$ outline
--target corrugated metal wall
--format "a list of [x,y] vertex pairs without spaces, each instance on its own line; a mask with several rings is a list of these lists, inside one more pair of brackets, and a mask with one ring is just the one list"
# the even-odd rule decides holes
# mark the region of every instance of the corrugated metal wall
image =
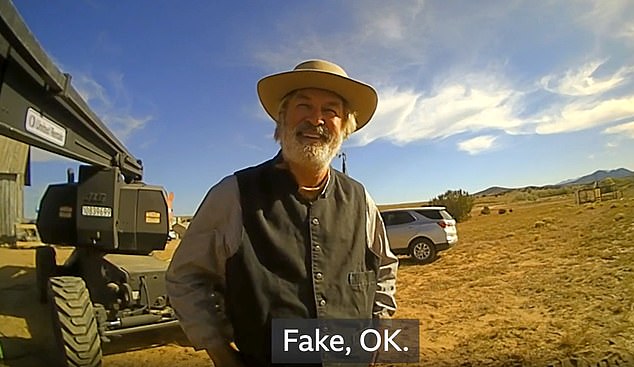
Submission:
[[0,243],[11,243],[15,242],[15,224],[21,222],[23,218],[23,193],[24,177],[29,149],[28,145],[0,136]]

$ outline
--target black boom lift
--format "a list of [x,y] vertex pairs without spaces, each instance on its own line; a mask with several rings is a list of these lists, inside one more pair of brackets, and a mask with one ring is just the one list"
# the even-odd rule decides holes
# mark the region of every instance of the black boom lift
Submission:
[[76,248],[63,266],[56,265],[55,250],[49,245],[36,249],[36,275],[40,301],[49,303],[52,310],[59,359],[67,366],[100,366],[102,357],[101,344],[113,336],[176,325],[178,321],[166,295],[164,275],[168,264],[148,255],[155,250],[164,250],[168,237],[168,211],[165,192],[161,187],[142,183],[143,166],[105,126],[72,86],[70,75],[61,72],[43,50],[9,0],[0,0],[0,133],[8,137],[88,164],[80,166],[77,180],[69,173],[67,183],[49,185],[41,200],[37,225],[42,241],[47,244],[69,245]]

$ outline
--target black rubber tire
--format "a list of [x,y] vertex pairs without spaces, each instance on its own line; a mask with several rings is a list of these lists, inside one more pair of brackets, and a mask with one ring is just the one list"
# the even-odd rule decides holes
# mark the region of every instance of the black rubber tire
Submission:
[[56,256],[54,248],[50,246],[41,246],[36,248],[35,258],[36,270],[36,286],[40,303],[46,303],[48,300],[48,286],[47,286],[49,277],[55,276],[57,267],[56,262]]
[[91,300],[83,279],[71,276],[49,277],[48,288],[49,300],[53,316],[53,329],[58,352],[56,358],[62,366],[73,367],[101,367],[102,356],[101,341]]
[[409,246],[409,255],[414,259],[420,263],[425,264],[431,263],[435,260],[437,252],[435,247],[433,243],[429,240],[425,238],[417,238],[412,241]]

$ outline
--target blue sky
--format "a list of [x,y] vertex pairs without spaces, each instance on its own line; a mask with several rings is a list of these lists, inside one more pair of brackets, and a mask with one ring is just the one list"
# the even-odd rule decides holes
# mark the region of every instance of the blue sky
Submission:
[[[314,58],[330,59],[344,67],[350,76],[372,84],[379,92],[379,106],[373,121],[344,143],[350,176],[362,181],[378,203],[427,200],[449,189],[464,189],[473,193],[494,185],[513,187],[556,183],[601,169],[634,168],[634,2],[628,0],[594,1],[322,1],[318,2],[286,1],[218,2],[68,0],[39,2],[16,0],[14,4],[44,49],[63,71],[73,75],[73,85],[134,155],[144,161],[144,182],[160,185],[175,193],[175,214],[192,214],[209,188],[229,173],[272,157],[279,149],[272,136],[274,126],[258,103],[255,85],[262,76],[290,69],[303,60]],[[32,187],[26,189],[25,214],[33,217],[39,198],[48,183],[65,181],[65,170],[78,164],[37,150],[32,157]],[[332,163],[340,169],[340,159]]]

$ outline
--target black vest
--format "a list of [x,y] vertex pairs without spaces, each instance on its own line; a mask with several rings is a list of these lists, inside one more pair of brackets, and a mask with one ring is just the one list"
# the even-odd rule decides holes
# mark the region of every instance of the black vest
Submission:
[[362,185],[332,168],[330,180],[322,196],[310,203],[299,196],[298,187],[289,170],[276,167],[281,155],[260,165],[235,172],[239,186],[243,225],[241,244],[236,253],[226,262],[226,311],[233,326],[235,343],[244,355],[257,364],[267,365],[270,357],[271,320],[275,318],[313,318],[326,319],[371,318],[379,263],[378,259],[368,248],[366,232],[366,197]]

